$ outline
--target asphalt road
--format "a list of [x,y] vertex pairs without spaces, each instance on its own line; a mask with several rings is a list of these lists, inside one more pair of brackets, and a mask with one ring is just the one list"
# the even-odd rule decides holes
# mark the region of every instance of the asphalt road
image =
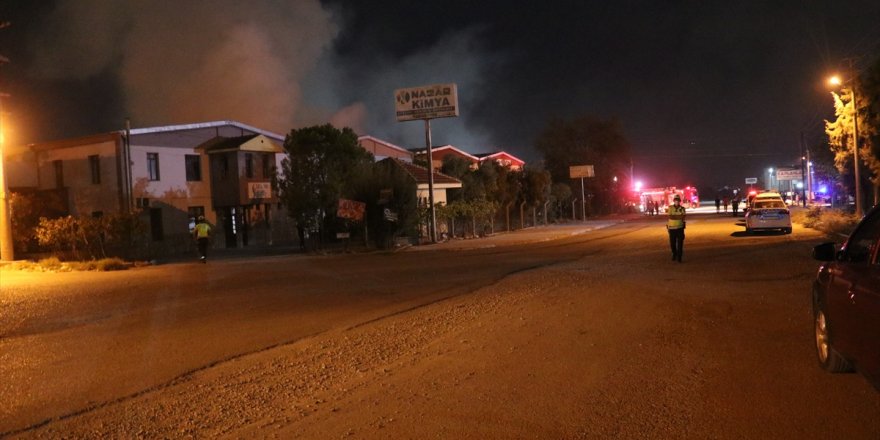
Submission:
[[386,253],[321,256],[291,255],[165,265],[113,273],[24,274],[0,271],[0,436],[25,437],[315,437],[590,438],[611,436],[629,438],[879,438],[880,396],[858,375],[828,375],[817,368],[813,353],[809,287],[817,265],[808,257],[811,246],[825,240],[821,233],[796,227],[792,235],[745,236],[730,217],[708,215],[689,219],[683,264],[671,262],[661,220],[643,218],[547,228]]

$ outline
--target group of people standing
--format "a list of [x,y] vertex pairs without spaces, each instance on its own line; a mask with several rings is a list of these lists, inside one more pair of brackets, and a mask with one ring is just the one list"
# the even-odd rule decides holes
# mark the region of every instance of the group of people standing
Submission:
[[660,202],[656,202],[650,199],[646,201],[645,210],[646,214],[650,216],[659,215],[662,209],[662,206]]
[[730,205],[732,209],[733,217],[738,215],[740,201],[739,197],[735,197],[731,199],[727,197],[722,197],[716,196],[715,201],[716,213],[720,213],[723,205],[724,214],[728,212],[728,206]]

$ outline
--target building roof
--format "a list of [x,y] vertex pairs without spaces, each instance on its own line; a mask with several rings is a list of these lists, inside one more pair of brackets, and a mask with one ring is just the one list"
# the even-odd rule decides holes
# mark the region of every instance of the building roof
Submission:
[[105,142],[115,141],[121,138],[120,134],[113,132],[111,132],[66,139],[57,140],[38,143],[28,144],[27,147],[34,151],[43,151],[80,146]]
[[[215,121],[198,123],[148,127],[128,130],[132,136],[162,133],[170,133],[183,131],[208,130],[224,127],[229,127],[236,128],[244,132],[250,132],[264,135],[272,139],[279,141],[285,141],[284,136],[265,130],[259,129],[255,127],[232,120],[224,120],[220,121]],[[124,134],[126,130],[121,130],[120,133]]]
[[390,148],[398,150],[404,153],[410,153],[410,150],[404,148],[388,142],[368,135],[363,135],[358,137],[358,142],[365,140],[369,140],[381,144]]
[[243,151],[266,152],[278,153],[283,152],[283,149],[275,143],[272,139],[260,134],[249,135],[229,138],[220,136],[211,139],[196,147],[196,149],[204,150],[207,154],[231,151]]
[[[231,138],[261,135],[269,140],[284,143],[284,136],[234,121],[226,120],[200,123],[138,128],[129,130],[134,145],[144,145],[192,148],[217,137]],[[29,144],[29,148],[35,151],[42,151],[118,140],[126,134],[125,130],[114,131],[72,138]]]
[[[130,130],[133,144],[142,145],[159,145],[169,147],[192,148],[216,137],[232,138],[258,134],[277,142],[282,142],[286,139],[281,135],[230,120],[199,123],[140,128]],[[126,131],[120,131],[123,135]]]
[[[406,172],[415,180],[417,184],[429,184],[429,176],[427,168],[394,158],[387,158],[379,162],[391,161],[390,162],[395,164]],[[434,171],[434,184],[448,184],[461,186],[461,181],[455,178],[439,172]]]
[[[478,157],[466,152],[451,145],[436,146],[432,147],[432,158],[435,157],[439,154],[449,153],[456,154],[471,160],[474,162],[478,162],[479,161]],[[410,151],[416,154],[426,154],[426,148],[420,148],[416,149],[410,149]]]
[[504,151],[498,151],[490,153],[482,153],[473,155],[482,160],[496,159],[505,158],[512,161],[517,162],[520,164],[525,164],[525,161],[516,157],[511,154]]

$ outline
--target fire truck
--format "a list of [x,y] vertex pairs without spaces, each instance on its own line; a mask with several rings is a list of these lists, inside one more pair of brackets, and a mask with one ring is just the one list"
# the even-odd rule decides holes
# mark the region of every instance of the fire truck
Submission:
[[662,209],[672,204],[675,195],[679,195],[682,201],[682,205],[686,208],[696,208],[700,204],[698,191],[695,187],[687,186],[683,188],[671,187],[647,188],[642,190],[640,194],[640,205],[643,213],[649,200]]

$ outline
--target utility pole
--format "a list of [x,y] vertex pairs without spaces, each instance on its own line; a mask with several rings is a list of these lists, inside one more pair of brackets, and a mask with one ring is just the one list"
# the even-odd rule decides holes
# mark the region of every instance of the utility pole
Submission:
[[855,189],[855,216],[860,219],[864,214],[862,206],[859,153],[858,111],[856,89],[856,74],[853,61],[851,58],[849,61],[851,74],[851,91],[853,111],[853,147],[854,167]]
[[[0,261],[14,261],[14,249],[12,237],[11,213],[8,188],[5,171],[4,158],[5,137],[3,131],[2,114],[2,99],[10,95],[0,92]],[[6,57],[0,55],[0,65],[9,62]],[[0,29],[9,26],[10,22],[0,22]]]
[[802,192],[801,196],[803,208],[807,206],[806,195],[806,182],[807,176],[806,172],[807,154],[806,146],[804,137],[804,133],[802,130],[800,134],[800,139],[802,154],[802,177],[801,188]]

